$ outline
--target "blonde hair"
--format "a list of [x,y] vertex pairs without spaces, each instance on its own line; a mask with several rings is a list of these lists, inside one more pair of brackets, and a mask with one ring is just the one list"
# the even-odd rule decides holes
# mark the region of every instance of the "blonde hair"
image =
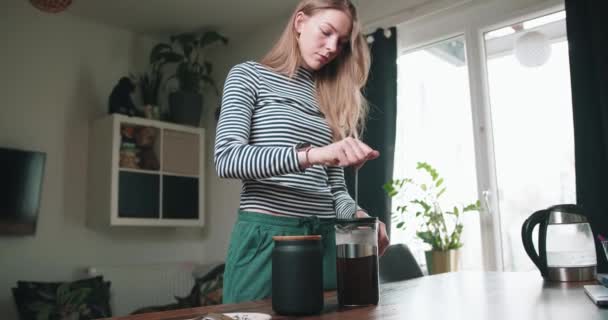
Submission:
[[361,27],[358,20],[356,9],[349,0],[302,0],[296,8],[282,34],[271,50],[260,60],[262,64],[277,72],[293,77],[302,62],[294,22],[297,14],[301,12],[308,16],[312,16],[321,10],[334,9],[342,11],[351,18],[352,24],[349,44],[345,45],[339,55],[326,65],[314,73],[317,99],[321,111],[324,115],[332,131],[334,140],[337,141],[349,136],[358,138],[362,134],[368,110],[368,104],[361,91],[367,80],[369,71],[370,61],[369,49],[364,37],[361,33]]

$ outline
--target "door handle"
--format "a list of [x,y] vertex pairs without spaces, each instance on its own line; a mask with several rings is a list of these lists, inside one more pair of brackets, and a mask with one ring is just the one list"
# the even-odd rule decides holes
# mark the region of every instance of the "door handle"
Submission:
[[483,192],[482,190],[483,204],[483,205],[488,213],[491,212],[490,207],[490,201],[491,191],[489,190],[484,190]]

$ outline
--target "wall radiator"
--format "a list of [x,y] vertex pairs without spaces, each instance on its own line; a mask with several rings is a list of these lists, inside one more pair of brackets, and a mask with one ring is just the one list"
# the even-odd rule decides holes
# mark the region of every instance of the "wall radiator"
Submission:
[[184,297],[188,295],[194,284],[193,272],[203,267],[193,262],[178,262],[174,263],[166,263],[138,265],[106,265],[92,266],[85,270],[88,277],[103,275],[105,281],[111,281],[111,304],[113,316],[123,316],[143,307],[165,305],[177,302],[174,296]]

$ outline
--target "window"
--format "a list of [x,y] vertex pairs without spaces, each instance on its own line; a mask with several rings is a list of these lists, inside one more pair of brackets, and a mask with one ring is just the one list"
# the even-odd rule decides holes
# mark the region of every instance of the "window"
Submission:
[[[417,162],[427,162],[435,168],[444,179],[445,192],[441,202],[443,210],[450,209],[453,205],[474,202],[477,198],[475,163],[467,62],[466,63],[464,37],[460,36],[435,43],[425,47],[406,52],[398,57],[398,100],[397,120],[398,126],[396,131],[394,179],[416,176],[415,170]],[[468,269],[481,267],[481,243],[478,214],[472,213],[462,215],[463,229],[462,242],[466,244],[463,248],[462,267]],[[408,217],[405,221],[405,229],[394,228],[391,232],[393,242],[406,242],[420,264],[425,265],[424,251],[430,249],[429,245],[423,243],[415,234],[417,224],[414,217]],[[393,213],[398,205],[404,204],[393,200]]]
[[[398,124],[396,141],[394,179],[411,175],[418,161],[430,162],[445,178],[450,200],[463,204],[477,198],[482,201],[483,213],[466,215],[463,238],[464,245],[461,265],[463,269],[507,270],[511,271],[530,270],[534,268],[521,245],[520,230],[523,220],[534,212],[556,204],[575,202],[573,129],[567,44],[563,1],[528,0],[524,2],[505,1],[463,5],[458,8],[398,25]],[[406,242],[420,263],[424,264],[424,251],[428,248],[415,237],[414,230],[398,231],[393,223],[393,242]]]
[[484,33],[490,104],[492,113],[492,121],[501,230],[502,253],[504,269],[508,271],[532,270],[536,268],[525,252],[521,240],[521,227],[525,219],[534,212],[560,203],[576,203],[574,156],[574,135],[573,130],[568,48],[564,11],[518,22],[497,30]]

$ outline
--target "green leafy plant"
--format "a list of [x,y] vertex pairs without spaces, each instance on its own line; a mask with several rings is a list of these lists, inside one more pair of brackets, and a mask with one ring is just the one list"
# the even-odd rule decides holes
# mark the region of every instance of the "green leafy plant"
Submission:
[[432,250],[445,251],[462,247],[461,237],[463,225],[460,219],[462,213],[473,211],[480,211],[480,200],[466,205],[456,205],[450,210],[443,210],[440,205],[440,200],[446,191],[444,180],[438,173],[436,169],[426,162],[418,162],[416,169],[424,174],[426,179],[416,180],[412,178],[398,179],[390,181],[384,185],[384,189],[389,197],[404,201],[396,209],[393,216],[397,223],[396,228],[405,229],[405,223],[407,216],[414,215],[419,225],[416,234],[421,240],[431,246]]
[[213,45],[219,43],[224,45],[228,43],[228,39],[216,31],[208,31],[203,33],[194,33],[192,32],[175,35],[170,37],[170,43],[160,43],[153,47],[150,56],[150,62],[152,69],[161,72],[163,66],[169,63],[178,63],[174,77],[178,78],[180,90],[188,92],[195,92],[199,93],[207,86],[211,86],[218,95],[219,91],[211,76],[213,66],[206,58],[206,50]]
[[141,74],[137,77],[142,97],[142,101],[144,105],[148,105],[159,106],[159,95],[162,79],[162,73],[160,69],[153,65],[152,64],[151,70]]

